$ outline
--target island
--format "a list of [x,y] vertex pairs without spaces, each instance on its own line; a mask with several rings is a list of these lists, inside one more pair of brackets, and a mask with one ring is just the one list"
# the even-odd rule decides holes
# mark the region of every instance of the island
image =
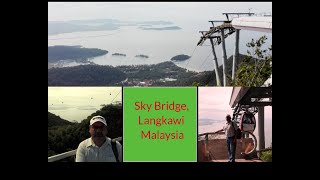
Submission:
[[143,27],[141,26],[139,27],[143,30],[178,30],[183,29],[177,26],[162,27]]
[[145,58],[150,58],[146,55],[139,54],[141,55],[137,55],[134,57]]
[[175,56],[171,58],[171,60],[178,61],[183,61],[189,59],[191,56],[186,55],[182,54]]
[[79,61],[83,62],[89,60],[87,59],[91,58],[104,55],[108,53],[108,51],[95,48],[84,48],[80,46],[62,46],[58,45],[60,46],[48,46],[48,63],[55,63],[61,60],[74,60],[78,62]]
[[126,54],[118,53],[113,53],[112,56],[126,56]]

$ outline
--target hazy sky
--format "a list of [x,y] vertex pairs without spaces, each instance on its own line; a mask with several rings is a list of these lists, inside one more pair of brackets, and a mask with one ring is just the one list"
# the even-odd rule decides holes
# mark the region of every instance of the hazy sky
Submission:
[[199,105],[199,119],[207,119],[220,120],[224,120],[227,113],[228,114],[232,115],[232,110],[229,104],[231,94],[232,90],[232,87],[199,87],[199,101],[198,99]]
[[48,87],[48,111],[57,115],[64,119],[71,121],[75,120],[79,122],[84,119],[88,116],[100,109],[102,104],[110,104],[111,102],[122,101],[122,87]]
[[[199,123],[199,133],[209,132],[213,132],[222,129],[225,123],[225,118],[226,114],[230,114],[232,116],[233,112],[231,107],[229,104],[232,91],[232,87],[199,87],[198,97],[199,109],[198,115]],[[264,118],[265,132],[265,143],[267,148],[272,141],[272,106],[265,106],[264,110],[265,110],[264,114],[265,120]],[[257,137],[257,126],[254,133]],[[255,116],[256,119],[258,119],[258,112]]]
[[173,19],[178,21],[181,20],[185,21],[198,19],[200,17],[205,19],[209,17],[213,18],[213,14],[217,13],[212,10],[213,6],[216,10],[218,8],[220,12],[216,15],[222,16],[221,12],[248,12],[250,7],[252,12],[272,12],[272,2],[48,2],[48,21],[61,21],[87,19],[99,19],[103,18],[125,20],[167,20],[169,21]]

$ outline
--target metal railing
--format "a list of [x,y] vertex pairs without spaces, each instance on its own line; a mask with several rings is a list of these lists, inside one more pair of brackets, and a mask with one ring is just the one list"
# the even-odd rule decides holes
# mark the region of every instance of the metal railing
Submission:
[[[76,154],[77,149],[76,149],[74,150],[73,150],[59,154],[48,157],[48,162],[53,162],[66,158],[73,156],[77,155]],[[113,141],[122,141],[122,137],[118,137],[113,139],[111,140]]]

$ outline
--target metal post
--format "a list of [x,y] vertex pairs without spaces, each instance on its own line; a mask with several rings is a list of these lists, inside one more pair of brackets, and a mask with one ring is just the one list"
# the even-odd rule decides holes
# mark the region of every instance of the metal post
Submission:
[[232,80],[236,79],[235,78],[236,64],[238,62],[239,50],[239,34],[240,30],[238,29],[236,29],[235,32],[236,32],[235,41],[235,46],[233,58],[232,73]]
[[226,65],[225,65],[227,58],[225,46],[224,30],[225,29],[221,29],[221,35],[222,45],[223,57],[222,55],[223,59],[223,64],[222,62],[223,68],[223,85],[226,86]]
[[210,161],[209,156],[209,151],[207,150],[208,142],[208,134],[206,134],[205,137],[205,155],[208,161],[209,159]]
[[210,39],[210,43],[211,41],[213,55],[214,59],[213,58],[214,64],[214,65],[216,77],[217,86],[221,86],[221,83],[218,71],[218,66],[217,57],[215,51],[213,41],[211,37]]
[[258,134],[259,138],[258,143],[259,150],[264,149],[265,149],[265,144],[264,123],[264,106],[259,106],[258,109]]

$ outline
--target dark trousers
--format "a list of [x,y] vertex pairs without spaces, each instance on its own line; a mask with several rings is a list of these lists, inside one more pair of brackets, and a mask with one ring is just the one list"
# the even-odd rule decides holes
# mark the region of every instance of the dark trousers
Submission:
[[231,137],[227,137],[227,146],[229,158],[229,162],[235,162],[235,157],[236,147],[236,143],[234,143],[234,140],[235,136]]

